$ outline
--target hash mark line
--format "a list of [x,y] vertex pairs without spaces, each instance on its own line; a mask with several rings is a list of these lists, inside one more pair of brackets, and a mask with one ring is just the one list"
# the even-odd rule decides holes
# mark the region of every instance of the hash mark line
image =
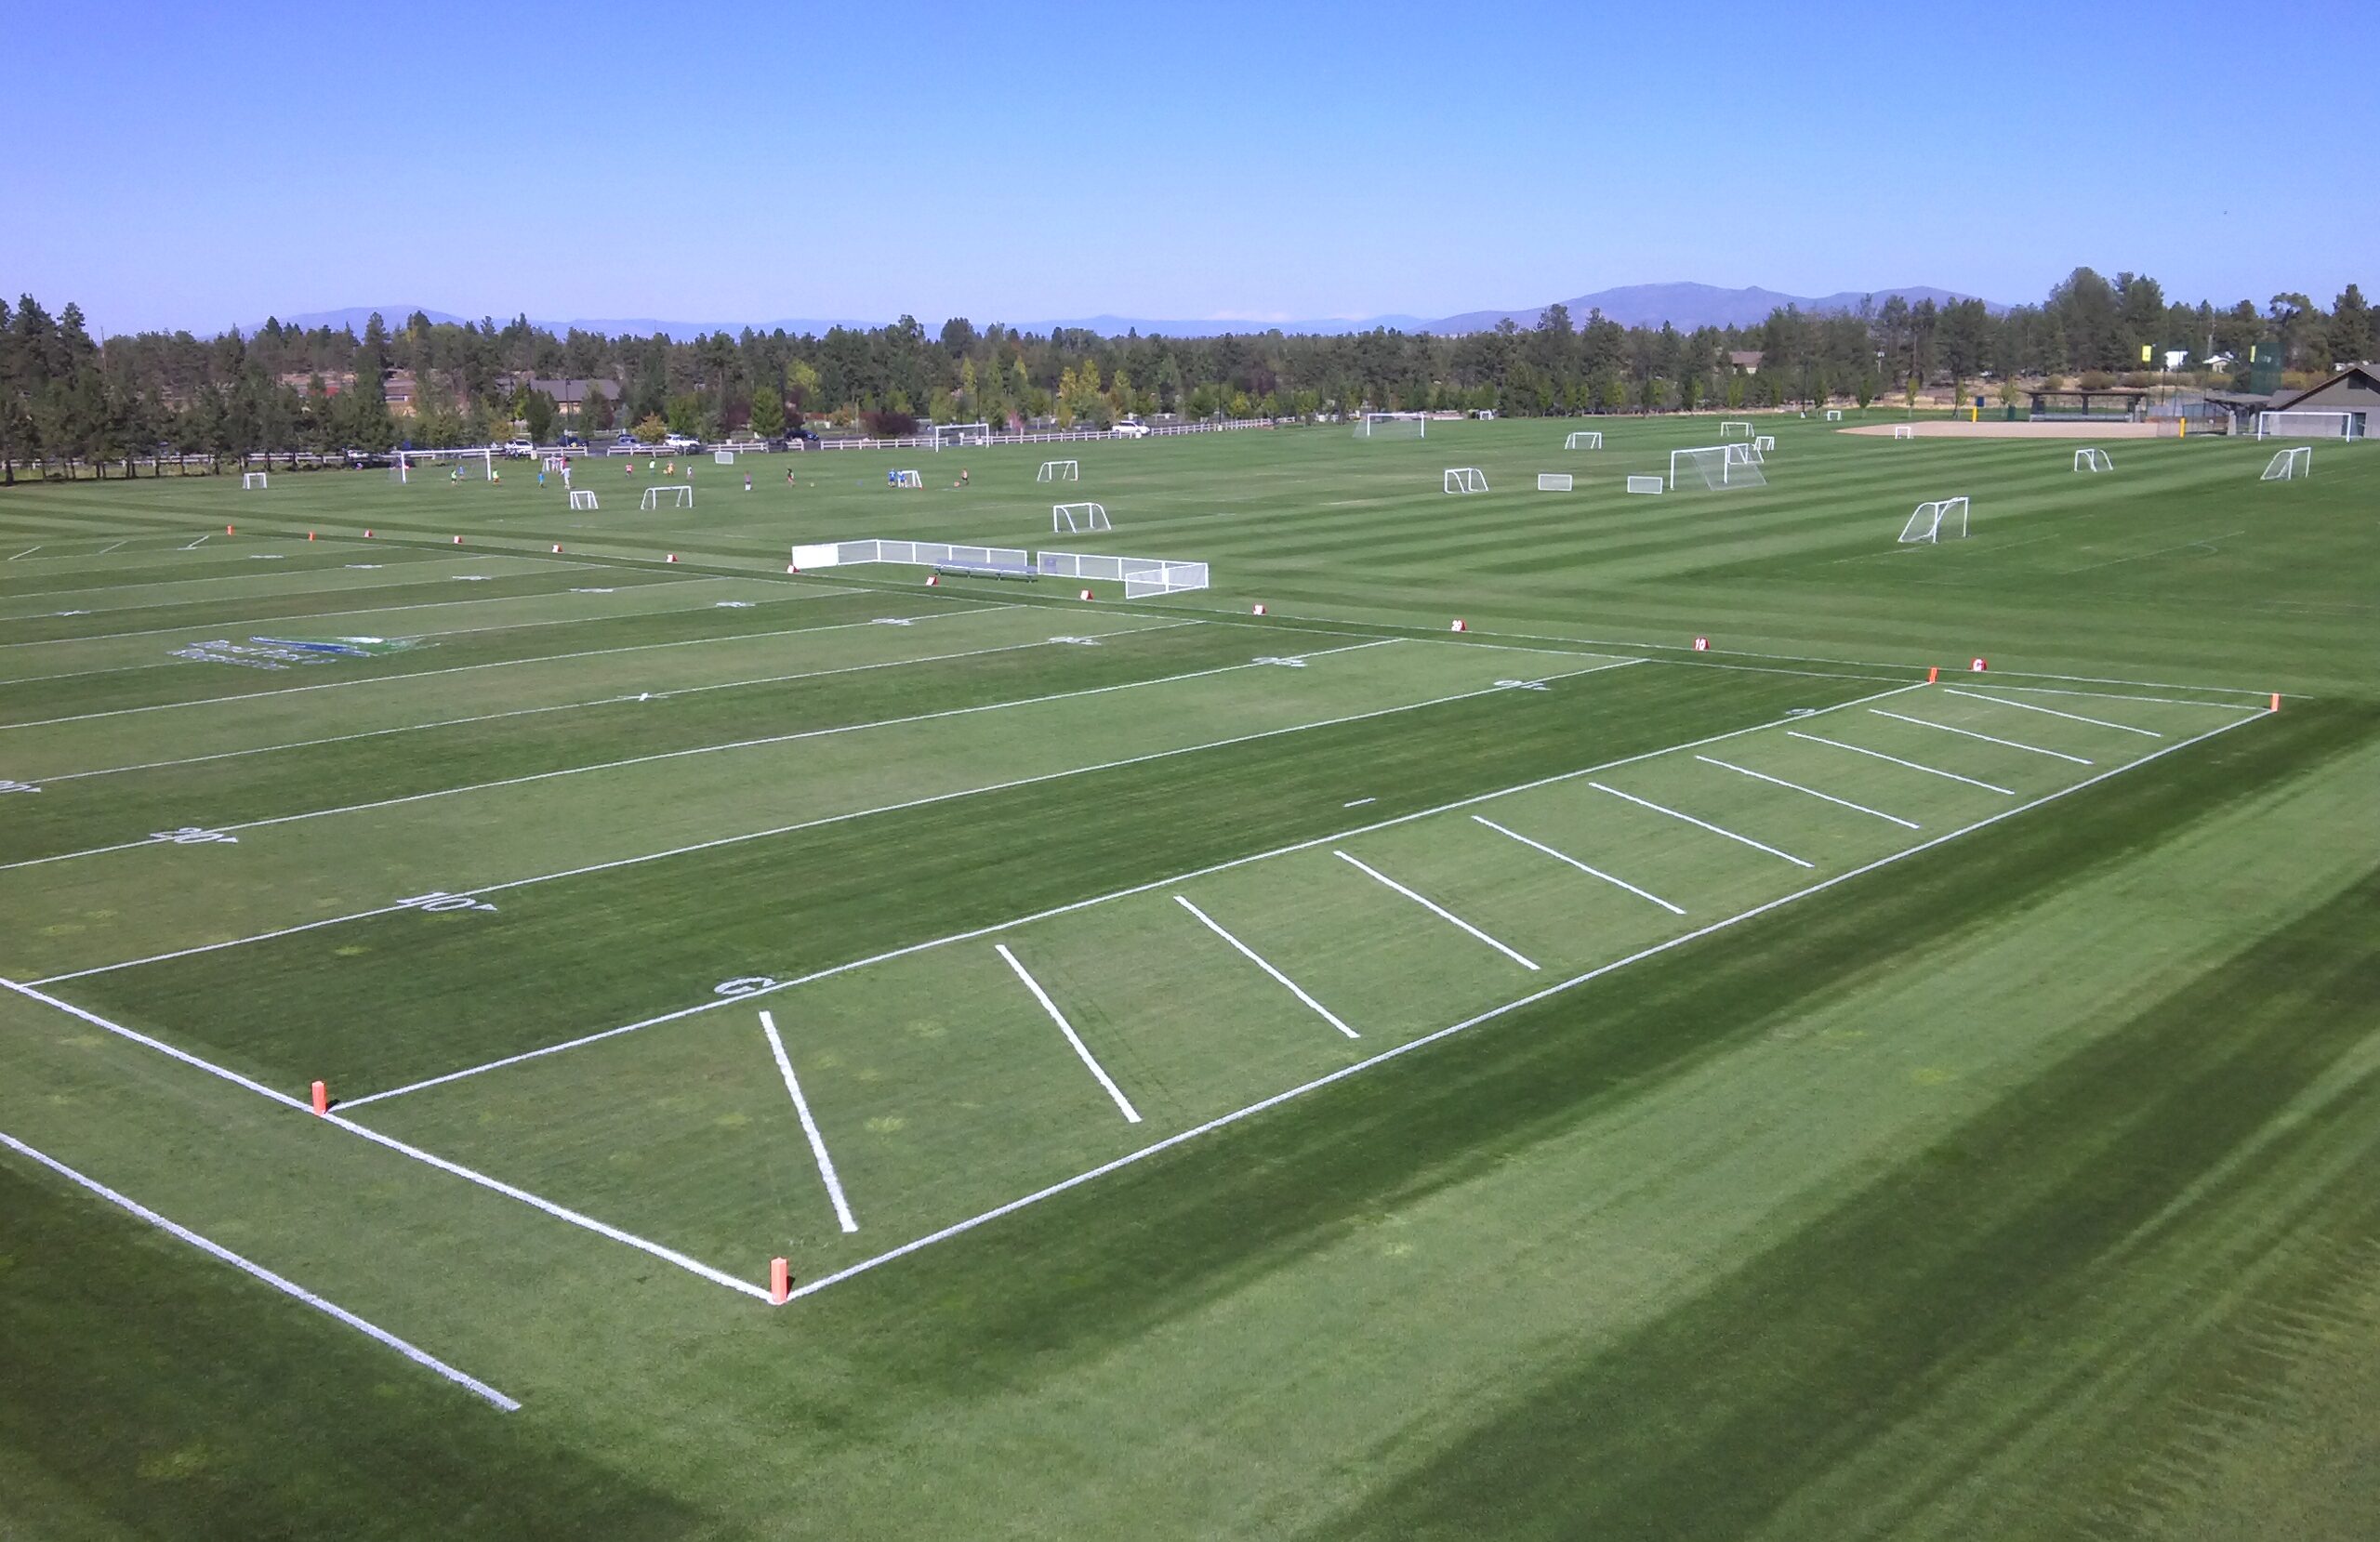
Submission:
[[5,1132],[0,1132],[1,1143],[150,1225],[355,1330],[509,1414],[522,1406],[516,1400],[321,1296],[200,1234]]
[[130,537],[126,537],[102,548],[93,555],[105,555],[110,553],[128,543]]
[[1175,901],[1205,926],[1295,996],[1301,1002],[1352,1041],[1361,1035],[1285,974],[1227,930],[1184,896],[1176,894]]
[[1828,738],[1788,730],[1789,736],[1866,756],[2005,796],[2016,796],[2013,790],[1954,772],[1900,758],[1882,752]]
[[31,555],[43,548],[38,544],[11,557],[7,560],[13,561]]
[[[1540,778],[1212,864],[981,927],[921,941],[814,970],[733,998],[707,998],[694,1005],[539,1047],[378,1092],[341,1100],[347,1108],[424,1090],[696,1016],[729,1006],[941,948],[981,940],[1055,917],[1195,880],[1257,863],[1331,844],[1703,745],[1811,719],[1806,717],[1787,717]],[[1916,681],[1841,702],[1821,711],[1839,711],[1924,687]]]
[[1871,712],[1908,723],[1937,729],[1975,739],[2087,766],[2095,764],[2091,760],[2067,753],[2019,743],[1931,720],[1909,717],[1877,708],[1869,708]]
[[1945,687],[1948,693],[2037,712],[2083,723],[2160,739],[2165,736],[2162,733],[2133,726],[2088,717],[2048,707],[1974,692],[1957,687]]
[[199,546],[208,540],[211,536],[203,534],[195,540],[180,548],[184,550],[195,549]]
[[801,1089],[770,1011],[764,1009],[759,1012],[760,1021],[812,1150],[816,1166],[843,1232],[852,1234],[858,1230],[827,1149]]
[[1540,851],[1605,882],[1621,889],[1679,916],[1686,914],[1683,908],[1628,882],[1593,867],[1550,846],[1533,839],[1481,815],[1474,814],[1470,818],[1489,829]]
[[1758,780],[1783,787],[1913,830],[1921,827],[1916,822],[1894,815],[1780,778],[1699,754],[1695,759]]
[[1589,782],[1590,786],[1652,811],[1677,819],[1789,862],[1806,869],[1814,868],[1814,863],[1756,840],[1679,811],[1595,782]]
[[1370,805],[1378,801],[1376,797],[1368,797],[1348,801],[1342,804],[1342,808],[1350,809]]
[[995,950],[1025,986],[1064,1035],[1078,1058],[1114,1101],[1128,1123],[1141,1123],[1141,1116],[1121,1090],[1094,1058],[1067,1021],[1039,984],[1017,959],[1005,943],[995,944]]
[[1514,949],[1422,895],[1361,862],[1345,851],[1334,850],[1333,854],[1382,884],[1401,894],[1532,971],[1539,971],[1540,966]]
[[1511,1014],[1624,968],[1680,947],[2073,794],[2266,716],[2257,712],[1977,821],[1579,974],[1216,1117],[796,1287],[787,1299],[811,1296],[838,1284],[1089,1183],[1197,1138],[1242,1121],[1439,1041]]

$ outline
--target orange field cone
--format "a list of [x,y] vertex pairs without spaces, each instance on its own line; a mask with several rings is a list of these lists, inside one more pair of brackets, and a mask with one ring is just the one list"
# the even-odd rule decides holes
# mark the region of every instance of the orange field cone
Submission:
[[329,1100],[325,1082],[317,1079],[311,1085],[311,1104],[313,1112],[318,1115],[327,1114],[329,1108]]
[[1929,666],[1926,679],[1926,683],[1938,683],[1938,666]]
[[789,1267],[787,1259],[780,1257],[771,1259],[770,1288],[772,1304],[784,1305],[789,1298]]
[[2277,712],[2281,709],[2281,693],[2273,692],[2270,696],[2270,711]]

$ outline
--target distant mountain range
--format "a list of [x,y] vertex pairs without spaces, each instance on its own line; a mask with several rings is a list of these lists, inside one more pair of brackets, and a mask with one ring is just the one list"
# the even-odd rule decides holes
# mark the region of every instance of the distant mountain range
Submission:
[[[1791,305],[1806,313],[1856,312],[1864,302],[1880,306],[1896,295],[1913,306],[1930,298],[1937,307],[1974,297],[1922,284],[1805,297],[1756,287],[1726,289],[1691,282],[1612,288],[1563,300],[1574,325],[1582,325],[1593,311],[1628,326],[1672,324],[1683,332],[1704,326],[1746,326],[1760,323],[1774,310]],[[1110,315],[1010,323],[1012,330],[1041,334],[1064,327],[1118,336],[1129,332],[1185,337],[1259,334],[1268,330],[1332,336],[1379,328],[1450,335],[1491,330],[1507,318],[1524,329],[1536,326],[1548,303],[1521,309],[1474,310],[1435,320],[1402,315],[1286,321],[1148,319]],[[680,322],[645,318],[538,321],[536,324],[559,333],[572,328],[612,336],[665,334],[679,342],[721,331],[734,336],[748,325],[756,331],[817,335],[836,326],[865,328],[884,323],[857,318],[794,318],[758,322]],[[419,310],[433,323],[460,324],[475,319],[410,305],[354,308],[282,317],[284,325],[363,329],[376,309],[392,330]],[[2008,307],[1985,301],[1995,316]]]

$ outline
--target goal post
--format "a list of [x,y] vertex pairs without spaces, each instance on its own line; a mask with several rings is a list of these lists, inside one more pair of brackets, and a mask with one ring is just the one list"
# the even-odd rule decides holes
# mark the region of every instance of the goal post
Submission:
[[1049,482],[1061,481],[1078,481],[1080,478],[1078,463],[1072,459],[1047,461],[1042,463],[1037,475],[1037,481]]
[[1051,533],[1078,534],[1092,531],[1112,530],[1112,525],[1104,507],[1095,502],[1054,504],[1051,508]]
[[1823,420],[1829,422],[1839,422],[1843,420],[1844,414],[1841,409],[1829,408],[1823,411]]
[[1732,443],[1683,449],[1671,452],[1667,482],[1668,489],[1674,490],[1678,486],[1681,470],[1699,478],[1709,490],[1732,490],[1766,485],[1758,453],[1746,442]]
[[1603,433],[1597,430],[1572,431],[1567,436],[1564,448],[1567,450],[1599,450],[1603,448]]
[[1754,428],[1751,422],[1742,420],[1723,420],[1719,425],[1719,436],[1723,441],[1730,438],[1733,433],[1739,431],[1742,437],[1749,438],[1753,437]]
[[242,490],[269,490],[269,478],[267,473],[259,471],[248,471],[242,474]]
[[715,465],[731,466],[736,464],[736,452],[729,449],[718,449],[713,452],[713,460]]
[[664,507],[661,500],[666,494],[670,498],[668,507],[688,508],[694,507],[694,491],[691,485],[681,483],[668,483],[648,486],[643,490],[639,506],[641,510],[652,510]]
[[1574,490],[1574,477],[1569,473],[1538,473],[1536,480],[1537,490],[1542,492],[1569,492]]
[[1915,437],[1914,425],[1905,423],[1894,425],[1892,437],[1896,440],[1913,440]]
[[2260,481],[2294,480],[2310,477],[2311,462],[2311,449],[2307,446],[2294,446],[2277,452],[2260,477]]
[[2100,472],[2112,470],[2112,458],[2105,450],[2095,447],[2083,447],[2073,452],[2072,470],[2078,472]]
[[1964,495],[1920,504],[1915,509],[1901,532],[1897,541],[1904,544],[1937,544],[1944,538],[1964,538],[1968,533],[1969,498]]
[[1366,413],[1355,430],[1355,437],[1368,439],[1418,439],[1425,437],[1426,415],[1417,413]]
[[597,494],[592,490],[572,490],[568,495],[569,501],[568,506],[571,510],[599,510]]
[[2254,437],[2259,440],[2270,438],[2323,438],[2349,440],[2359,437],[2356,414],[2345,411],[2270,410],[2257,413]]
[[980,422],[959,424],[937,424],[932,427],[932,447],[936,452],[947,448],[988,444],[991,431],[988,422]]
[[1443,491],[1448,494],[1483,494],[1490,491],[1483,470],[1477,468],[1452,468],[1445,469],[1443,476]]
[[888,476],[888,485],[900,488],[922,489],[923,484],[920,472],[915,469],[906,468],[892,470]]
[[1626,493],[1633,494],[1659,494],[1664,492],[1664,479],[1656,475],[1631,475],[1626,477]]

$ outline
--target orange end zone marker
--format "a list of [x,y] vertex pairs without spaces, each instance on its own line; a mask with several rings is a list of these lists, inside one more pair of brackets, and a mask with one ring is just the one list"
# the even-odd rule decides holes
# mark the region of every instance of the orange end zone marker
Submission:
[[1926,679],[1926,683],[1938,683],[1938,666],[1929,666]]
[[329,1110],[329,1100],[325,1082],[317,1079],[311,1085],[311,1090],[312,1110],[318,1115],[326,1115]]
[[310,529],[307,538],[310,542],[315,539],[315,533]]
[[770,1275],[770,1289],[772,1305],[784,1305],[789,1298],[789,1267],[787,1259],[780,1257],[772,1259]]
[[2273,692],[2270,696],[2270,710],[2274,712],[2281,710],[2281,693]]
[[227,536],[231,535],[234,534],[234,530],[232,525],[227,524],[225,531]]

